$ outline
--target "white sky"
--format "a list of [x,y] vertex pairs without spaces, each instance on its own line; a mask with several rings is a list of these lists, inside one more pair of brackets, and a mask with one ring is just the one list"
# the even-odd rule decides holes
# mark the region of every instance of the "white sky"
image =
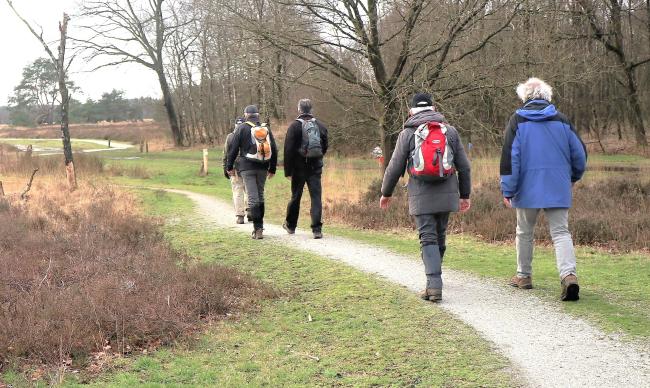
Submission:
[[[119,67],[104,68],[92,73],[87,72],[97,65],[87,65],[82,57],[77,57],[71,68],[70,77],[81,90],[72,97],[82,101],[88,98],[98,99],[102,93],[113,89],[124,90],[127,98],[145,96],[159,97],[161,93],[155,73],[138,64],[126,64]],[[6,105],[8,97],[13,93],[13,88],[20,82],[23,68],[39,57],[46,57],[43,47],[13,13],[5,0],[0,0],[0,43],[2,50],[0,57],[0,106]],[[39,31],[38,25],[42,27],[46,41],[52,42],[58,39],[58,24],[64,11],[73,16],[77,11],[80,0],[12,0],[16,9]],[[70,23],[68,33],[73,37],[76,31],[73,19]],[[50,46],[55,53],[58,44],[54,43]]]

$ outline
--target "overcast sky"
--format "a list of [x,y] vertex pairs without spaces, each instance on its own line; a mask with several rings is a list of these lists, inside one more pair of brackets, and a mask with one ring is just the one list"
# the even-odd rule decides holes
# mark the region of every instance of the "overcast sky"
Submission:
[[[97,99],[105,92],[115,89],[124,90],[128,98],[144,96],[160,97],[159,85],[155,75],[152,71],[136,64],[123,65],[118,68],[104,68],[92,73],[88,72],[92,67],[85,63],[82,58],[77,58],[71,68],[70,77],[81,90],[82,94],[76,93],[73,98],[84,101],[88,98]],[[15,16],[4,0],[0,0],[0,40],[3,49],[0,58],[0,106],[6,105],[8,97],[12,94],[14,87],[20,82],[23,68],[39,57],[46,56],[42,46],[23,24]],[[42,27],[46,41],[54,41],[58,39],[58,23],[64,11],[72,15],[77,12],[79,0],[13,0],[14,6],[33,25]],[[69,27],[69,35],[75,36],[74,18]],[[51,44],[52,49],[55,53],[57,44]]]

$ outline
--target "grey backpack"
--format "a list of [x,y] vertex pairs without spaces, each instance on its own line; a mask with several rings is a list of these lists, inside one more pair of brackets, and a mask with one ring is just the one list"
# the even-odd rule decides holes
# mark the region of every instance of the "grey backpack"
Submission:
[[321,142],[321,135],[320,130],[314,118],[309,120],[297,119],[302,125],[302,141],[299,153],[306,158],[318,158],[323,156],[323,152]]

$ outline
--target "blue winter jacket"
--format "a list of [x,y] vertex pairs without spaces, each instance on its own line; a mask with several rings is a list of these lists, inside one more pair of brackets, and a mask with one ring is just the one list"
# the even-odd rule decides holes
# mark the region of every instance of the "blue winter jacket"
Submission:
[[501,188],[504,198],[512,198],[512,205],[517,208],[570,208],[572,203],[572,183],[581,179],[586,167],[587,152],[584,144],[568,119],[561,113],[556,110],[555,106],[544,100],[530,100],[512,116],[506,129],[505,138],[500,164]]

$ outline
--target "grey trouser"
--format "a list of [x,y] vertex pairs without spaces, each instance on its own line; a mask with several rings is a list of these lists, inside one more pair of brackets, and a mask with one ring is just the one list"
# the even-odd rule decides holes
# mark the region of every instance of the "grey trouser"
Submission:
[[532,275],[532,265],[534,242],[534,231],[538,215],[541,210],[544,210],[545,215],[548,220],[550,232],[554,246],[558,271],[561,279],[570,274],[576,275],[576,260],[572,238],[568,228],[568,215],[569,209],[565,208],[533,209],[520,208],[516,209],[517,219],[516,238],[517,260],[517,274],[521,277],[527,277]]
[[438,213],[434,214],[415,215],[415,220],[419,235],[422,259],[425,267],[425,272],[427,279],[427,288],[441,289],[443,285],[441,276],[442,270],[441,266],[446,248],[446,233],[449,217],[449,213]]
[[243,179],[246,192],[248,196],[248,200],[249,216],[253,221],[255,229],[263,228],[263,220],[265,211],[264,206],[264,189],[267,176],[267,170],[245,170],[240,173]]
[[233,196],[233,200],[235,211],[236,216],[244,216],[247,206],[247,202],[245,186],[242,177],[238,173],[230,178],[230,180]]

